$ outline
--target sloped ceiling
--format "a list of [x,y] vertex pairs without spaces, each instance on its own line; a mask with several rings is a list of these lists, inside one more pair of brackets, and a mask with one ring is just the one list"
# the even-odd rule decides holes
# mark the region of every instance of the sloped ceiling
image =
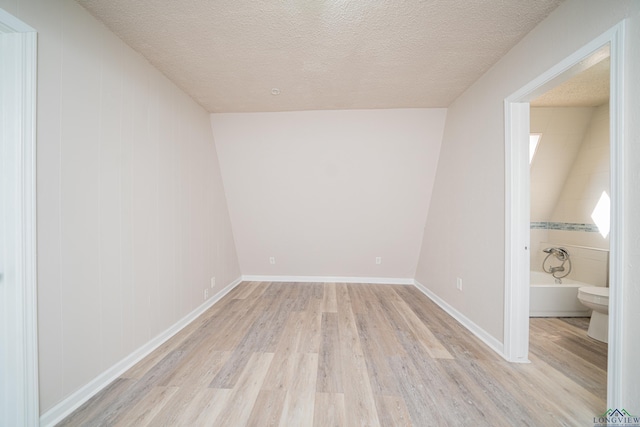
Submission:
[[[415,0],[393,1],[337,0],[135,0],[77,0],[90,12],[210,112],[236,112],[429,107],[446,107],[557,6],[562,0]],[[272,95],[273,88],[278,88],[279,95]]]
[[531,107],[597,107],[609,101],[610,93],[610,58],[609,56],[560,85],[552,89],[531,101]]

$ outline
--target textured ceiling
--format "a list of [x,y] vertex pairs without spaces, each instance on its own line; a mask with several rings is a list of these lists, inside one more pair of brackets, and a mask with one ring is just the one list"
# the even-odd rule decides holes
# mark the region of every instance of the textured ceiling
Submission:
[[[76,0],[210,112],[234,112],[427,107],[447,107],[466,89],[559,4],[561,0],[220,0],[109,0]],[[278,88],[281,94],[272,96],[272,88]]]
[[532,107],[594,107],[599,106],[609,101],[610,85],[610,57],[609,56],[578,74],[569,80],[545,93],[530,102]]

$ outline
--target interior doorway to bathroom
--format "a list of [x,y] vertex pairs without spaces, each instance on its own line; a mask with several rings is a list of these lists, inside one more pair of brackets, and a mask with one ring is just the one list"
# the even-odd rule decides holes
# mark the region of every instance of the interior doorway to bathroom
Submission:
[[[607,372],[607,342],[608,323],[606,313],[591,315],[589,306],[594,304],[587,291],[604,295],[609,291],[610,171],[610,54],[608,44],[585,59],[589,66],[568,80],[531,100],[529,116],[530,137],[529,148],[530,188],[530,355],[538,361],[554,366],[564,366],[563,372],[569,377],[579,378],[579,384],[606,404]],[[601,312],[604,305],[596,307]]]
[[623,100],[624,95],[622,74],[624,26],[619,24],[575,52],[505,99],[505,165],[506,169],[505,214],[505,311],[504,354],[509,361],[525,363],[529,361],[529,332],[531,244],[530,179],[529,158],[530,124],[530,103],[541,95],[594,65],[595,55],[610,51],[610,99],[609,103],[610,125],[610,198],[611,202],[609,242],[610,248],[608,281],[610,285],[609,306],[609,334],[607,370],[607,407],[617,407],[622,399],[620,393],[623,376],[621,370],[622,363],[620,315],[624,296],[622,228],[623,186],[622,126]]

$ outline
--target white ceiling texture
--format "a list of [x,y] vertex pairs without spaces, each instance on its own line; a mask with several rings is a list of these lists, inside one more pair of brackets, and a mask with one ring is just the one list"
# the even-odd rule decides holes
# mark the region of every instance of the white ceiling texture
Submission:
[[76,0],[84,7],[210,112],[238,112],[431,107],[447,107],[558,5],[560,0],[194,0]]
[[608,54],[605,58],[563,83],[531,101],[531,107],[597,107],[609,101],[610,89],[610,58]]

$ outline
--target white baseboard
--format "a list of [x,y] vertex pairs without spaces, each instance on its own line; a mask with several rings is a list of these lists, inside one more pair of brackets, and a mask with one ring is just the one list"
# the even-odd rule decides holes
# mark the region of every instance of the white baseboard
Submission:
[[238,278],[166,330],[133,352],[66,398],[48,411],[40,416],[40,426],[46,427],[55,425],[121,375],[193,321],[223,297],[241,282],[243,278]]
[[407,285],[413,285],[415,281],[411,278],[384,278],[362,277],[321,276],[284,276],[250,275],[242,275],[242,281],[280,282],[293,282],[316,283],[353,283],[374,284]]
[[413,283],[417,288],[451,316],[498,354],[506,360],[507,359],[504,353],[504,345],[479,326],[450,305],[435,294],[419,282],[414,279]]

